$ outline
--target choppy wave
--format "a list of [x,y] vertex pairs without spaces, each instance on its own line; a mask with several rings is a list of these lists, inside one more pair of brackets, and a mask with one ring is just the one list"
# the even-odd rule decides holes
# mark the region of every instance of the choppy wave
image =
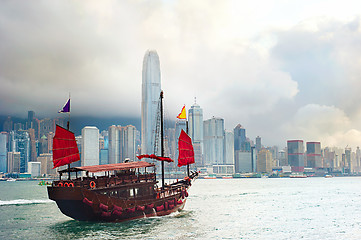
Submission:
[[4,201],[0,200],[0,206],[13,205],[22,205],[39,204],[43,204],[52,202],[53,201],[48,199],[44,200],[40,200],[34,199],[36,200],[19,199],[14,199],[16,200],[12,200]]

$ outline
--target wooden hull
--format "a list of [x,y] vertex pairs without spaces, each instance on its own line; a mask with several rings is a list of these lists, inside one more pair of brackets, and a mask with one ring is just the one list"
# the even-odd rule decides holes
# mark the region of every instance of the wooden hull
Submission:
[[[158,197],[139,200],[135,199],[121,199],[100,194],[89,189],[85,189],[80,187],[68,187],[48,186],[48,191],[49,199],[54,200],[62,213],[67,216],[80,221],[94,221],[119,222],[131,220],[140,218],[156,216],[164,216],[183,209],[186,201],[184,194],[179,193],[157,198]],[[120,212],[116,212],[115,210],[118,206],[123,210]],[[103,209],[105,205],[107,209]]]

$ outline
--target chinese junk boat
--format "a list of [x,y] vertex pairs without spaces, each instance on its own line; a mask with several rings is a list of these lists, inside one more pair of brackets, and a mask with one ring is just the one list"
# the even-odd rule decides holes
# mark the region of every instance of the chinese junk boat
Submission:
[[[56,125],[56,132],[53,142],[53,156],[54,168],[66,165],[69,165],[67,169],[58,171],[60,175],[60,180],[53,182],[51,186],[48,186],[48,194],[50,199],[55,201],[62,213],[74,219],[84,221],[95,221],[118,222],[146,217],[167,215],[173,212],[179,211],[183,209],[187,199],[188,195],[187,191],[191,185],[192,181],[198,177],[198,172],[193,172],[189,173],[189,164],[194,163],[194,152],[190,137],[186,133],[182,133],[179,140],[179,153],[178,166],[188,165],[188,175],[182,180],[169,184],[164,183],[164,161],[171,162],[174,160],[164,156],[163,144],[161,144],[161,156],[153,155],[155,154],[138,156],[139,159],[146,158],[150,158],[161,161],[162,169],[162,186],[158,188],[156,177],[155,164],[144,161],[138,161],[113,164],[89,166],[75,167],[70,168],[70,163],[80,160],[75,138],[74,134],[68,130]],[[161,116],[161,140],[163,125]],[[70,175],[75,172],[75,177]],[[82,172],[86,174],[77,174]],[[93,173],[97,173],[95,177]]]

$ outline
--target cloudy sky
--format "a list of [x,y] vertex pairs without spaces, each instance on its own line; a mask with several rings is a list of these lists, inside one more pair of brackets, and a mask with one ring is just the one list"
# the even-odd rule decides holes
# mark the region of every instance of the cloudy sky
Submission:
[[0,0],[0,115],[26,116],[28,110],[34,110],[39,117],[53,117],[65,102],[70,91],[72,99],[72,114],[86,116],[123,117],[140,117],[142,62],[146,49],[155,49],[160,57],[162,80],[168,116],[175,117],[184,104],[189,108],[197,97],[197,103],[203,108],[205,120],[213,116],[225,118],[225,127],[230,131],[240,122],[247,130],[247,134],[252,140],[258,135],[262,137],[263,144],[285,146],[287,139],[302,139],[306,141],[321,141],[322,146],[357,147],[361,144],[361,1],[340,0],[243,0],[125,1],[40,1]]

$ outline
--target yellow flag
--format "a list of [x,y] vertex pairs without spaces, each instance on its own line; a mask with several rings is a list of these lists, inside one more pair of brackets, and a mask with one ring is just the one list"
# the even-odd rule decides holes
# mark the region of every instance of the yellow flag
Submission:
[[183,107],[180,114],[176,117],[179,119],[186,119],[186,113],[185,106],[183,106]]

